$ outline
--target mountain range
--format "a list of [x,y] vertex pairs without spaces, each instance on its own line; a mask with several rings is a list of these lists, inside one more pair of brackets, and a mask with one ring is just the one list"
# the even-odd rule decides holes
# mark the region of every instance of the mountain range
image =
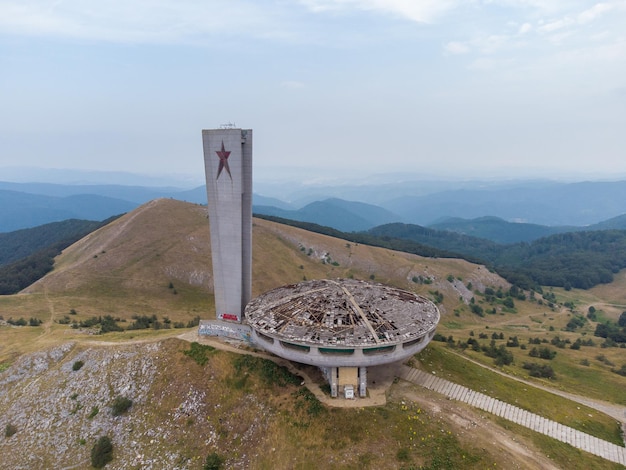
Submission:
[[[439,184],[415,181],[411,184],[367,184],[356,186],[293,187],[285,199],[254,193],[253,212],[332,227],[345,232],[368,230],[376,226],[395,222],[406,223],[466,234],[505,244],[533,240],[548,235],[567,231],[626,227],[626,181],[569,183],[538,181],[517,181],[494,183],[458,183],[459,189],[451,189],[451,182]],[[201,204],[207,203],[204,185],[192,188],[109,185],[76,185],[41,183],[20,183],[0,182],[0,232],[7,232],[71,218],[97,220],[127,212],[150,200],[157,198],[170,198]],[[346,200],[352,195],[361,199]]]

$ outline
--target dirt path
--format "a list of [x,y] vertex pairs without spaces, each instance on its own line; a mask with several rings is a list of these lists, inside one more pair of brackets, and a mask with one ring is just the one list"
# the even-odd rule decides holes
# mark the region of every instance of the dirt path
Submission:
[[[248,354],[267,359],[287,368],[290,372],[302,377],[307,388],[322,402],[332,407],[353,408],[384,405],[387,400],[387,393],[397,375],[398,364],[394,364],[368,368],[368,397],[349,400],[331,398],[320,389],[319,382],[315,380],[304,370],[295,366],[292,362],[262,351],[241,348],[234,342],[228,342],[216,337],[200,336],[193,330],[184,333],[164,336],[119,342],[94,341],[82,341],[83,344],[88,344],[110,346],[121,344],[140,343],[146,343],[160,341],[168,337],[175,337],[190,342],[197,342],[211,346],[215,348],[240,354]],[[613,404],[573,394],[515,377],[493,368],[453,351],[449,351],[461,358],[500,375],[516,381],[563,397],[582,404],[613,417],[626,427],[626,408]]]
[[292,362],[274,355],[258,350],[243,349],[215,337],[199,336],[195,330],[176,336],[180,339],[191,342],[195,341],[215,348],[240,354],[248,354],[270,360],[277,364],[286,367],[292,374],[302,377],[303,383],[316,397],[319,401],[331,407],[350,408],[358,408],[368,406],[380,406],[386,403],[386,393],[393,382],[395,377],[395,369],[387,367],[378,371],[373,375],[369,372],[369,378],[375,382],[368,389],[368,398],[356,398],[351,400],[332,398],[322,391],[318,380],[314,380],[306,371],[295,366]]
[[[387,393],[397,375],[398,364],[394,364],[368,368],[368,397],[349,400],[331,398],[320,389],[319,382],[310,377],[306,371],[295,366],[292,362],[262,351],[241,348],[233,342],[228,342],[216,337],[200,336],[193,330],[181,334],[162,336],[155,338],[149,338],[119,342],[93,341],[80,341],[84,344],[111,346],[120,344],[139,343],[146,343],[160,341],[168,337],[175,337],[190,342],[194,341],[214,347],[218,349],[241,354],[248,354],[267,359],[287,368],[290,372],[302,377],[307,388],[322,402],[332,407],[353,408],[384,405],[387,400]],[[622,427],[626,429],[626,408],[610,403],[577,395],[525,380],[508,374],[450,350],[450,352],[467,361],[505,377],[571,400],[589,407],[606,414],[622,423]]]
[[395,364],[368,368],[368,397],[351,400],[330,397],[320,389],[319,382],[313,379],[304,371],[298,368],[291,362],[270,354],[240,348],[216,338],[200,336],[194,330],[177,336],[177,338],[187,341],[195,341],[223,350],[241,354],[249,354],[271,360],[286,367],[293,373],[303,378],[303,383],[320,401],[328,406],[346,408],[358,408],[368,406],[380,406],[385,404],[388,398],[394,401],[410,400],[433,413],[438,414],[445,410],[445,417],[456,430],[459,438],[476,448],[489,449],[497,448],[500,454],[506,456],[508,469],[535,469],[558,470],[550,460],[529,444],[482,416],[479,411],[452,401],[440,395],[404,381],[395,381],[400,364]]
[[456,434],[459,440],[478,449],[487,449],[494,450],[506,459],[507,469],[533,469],[558,470],[551,460],[523,439],[495,424],[484,416],[481,412],[459,402],[452,401],[441,395],[405,381],[401,381],[393,386],[390,392],[390,398],[396,401],[409,400],[436,415],[444,412],[444,418],[448,421],[457,429]]
[[507,468],[522,470],[539,468],[553,470],[558,468],[527,440],[520,437],[496,424],[479,411],[463,404],[452,401],[441,395],[405,381],[395,381],[400,364],[368,368],[368,397],[351,400],[330,397],[321,390],[319,377],[314,378],[307,371],[284,359],[258,350],[252,350],[245,345],[215,337],[199,336],[196,329],[180,334],[172,333],[171,335],[117,342],[92,340],[80,341],[83,345],[108,347],[121,345],[157,342],[173,337],[190,342],[194,341],[237,354],[247,354],[268,359],[287,368],[290,372],[301,377],[305,386],[323,403],[331,407],[354,408],[384,405],[388,399],[398,402],[409,400],[419,404],[423,408],[434,414],[440,414],[453,427],[460,440],[477,449],[496,449],[507,461]]

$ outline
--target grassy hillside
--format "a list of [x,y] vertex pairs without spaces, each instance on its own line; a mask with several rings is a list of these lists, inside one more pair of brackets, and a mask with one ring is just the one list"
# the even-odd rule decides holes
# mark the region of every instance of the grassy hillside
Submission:
[[[208,222],[205,207],[168,199],[159,199],[151,202],[101,228],[68,248],[56,259],[54,270],[18,295],[0,297],[0,315],[5,319],[34,318],[43,322],[39,327],[11,328],[13,338],[43,330],[47,335],[69,337],[80,336],[80,329],[72,329],[62,321],[85,321],[95,316],[112,315],[125,330],[133,321],[133,316],[156,316],[161,323],[165,317],[172,323],[188,323],[196,317],[207,318],[214,316]],[[441,332],[445,335],[490,329],[509,335],[516,333],[522,342],[539,335],[548,339],[560,335],[574,341],[578,338],[593,337],[595,322],[588,320],[584,326],[573,331],[560,333],[574,312],[560,305],[585,292],[556,290],[555,298],[545,299],[538,295],[521,300],[514,296],[507,302],[509,285],[501,278],[484,267],[454,258],[428,258],[352,242],[261,219],[253,219],[253,296],[278,286],[306,279],[350,277],[377,281],[418,292],[438,302],[442,313]],[[25,346],[18,340],[12,347],[0,345],[0,360],[6,360]],[[599,305],[600,319],[618,320],[619,308],[606,309]],[[606,380],[620,383],[621,377],[604,367],[608,374]],[[500,297],[485,295],[486,288],[507,294]],[[612,357],[613,349],[599,351],[601,340],[596,338],[598,352]],[[575,306],[574,311],[585,316],[585,306]],[[617,357],[613,363],[622,366]],[[518,359],[521,374],[522,358]]]
[[[415,359],[413,364],[474,388],[487,388],[491,394],[616,443],[621,439],[615,421],[572,402],[553,400],[550,395],[527,394],[521,402],[515,394],[526,387],[466,362],[470,360],[528,382],[575,393],[625,406],[626,378],[614,372],[625,363],[623,349],[607,345],[593,334],[598,322],[615,321],[626,307],[626,274],[619,272],[614,282],[587,291],[546,288],[544,296],[511,290],[508,283],[483,266],[452,258],[429,258],[360,244],[261,219],[253,219],[253,296],[283,284],[307,279],[349,277],[378,281],[420,293],[437,302],[443,316],[437,331],[441,338]],[[182,330],[165,326],[214,317],[208,220],[205,207],[162,198],[145,204],[65,249],[56,259],[53,271],[18,295],[0,296],[0,371],[11,367],[9,377],[37,362],[22,355],[75,342],[49,370],[62,374],[56,380],[31,378],[36,395],[19,392],[31,382],[11,384],[11,404],[0,401],[0,426],[16,412],[15,405],[29,410],[31,396],[53,396],[80,420],[47,443],[71,445],[67,455],[88,458],[89,447],[97,437],[88,416],[95,406],[104,411],[119,390],[126,390],[120,381],[134,370],[110,360],[102,370],[108,385],[92,385],[108,390],[107,394],[83,393],[67,370],[77,359],[101,360],[94,341],[112,345],[115,357],[131,357],[139,346],[125,344],[173,336]],[[312,468],[312,461],[333,468],[384,468],[383,461],[392,469],[430,464],[431,468],[480,468],[518,464],[522,468],[550,467],[543,461],[525,466],[501,449],[488,451],[477,449],[473,433],[450,416],[432,410],[453,406],[450,402],[424,405],[425,419],[413,405],[402,404],[409,392],[413,404],[425,399],[425,393],[393,388],[391,402],[386,407],[357,411],[319,409],[296,385],[266,388],[259,367],[238,376],[236,359],[222,353],[212,355],[208,365],[198,369],[181,351],[188,346],[172,340],[140,353],[159,367],[153,381],[134,394],[133,440],[123,419],[102,421],[100,429],[115,429],[115,448],[130,466],[135,455],[160,455],[169,449],[183,468],[200,468],[200,461],[209,451],[233,447],[225,457],[231,465],[245,461],[255,468]],[[553,445],[550,441],[516,429],[526,445],[540,450],[562,468],[607,468],[602,461]],[[98,327],[71,328],[64,320],[83,322],[109,314],[124,331],[98,335]],[[552,379],[531,377],[524,362],[549,365],[556,376]],[[208,404],[172,419],[172,413],[187,406],[185,399],[211,389],[199,402]],[[138,316],[153,316],[160,322],[159,329],[128,330]],[[492,340],[494,349],[508,351],[514,361],[502,365],[489,353]],[[557,352],[552,360],[529,356],[534,346]],[[251,404],[237,422],[228,416],[244,400]],[[2,451],[44,439],[32,431],[32,441],[15,439]],[[20,318],[42,321],[36,326],[15,326],[6,322]],[[149,432],[156,426],[171,439],[172,447]],[[595,320],[585,318],[591,305],[595,310]],[[569,329],[570,320],[582,318],[579,325]],[[571,349],[578,339],[586,343],[578,349]],[[468,423],[485,419],[477,416],[468,418]],[[518,345],[505,346],[515,336]],[[470,463],[455,460],[464,454]],[[284,467],[272,466],[276,461],[285,462]],[[460,405],[457,413],[470,413]],[[190,440],[187,435],[208,437]],[[94,364],[88,374],[98,373]],[[569,411],[579,407],[581,415]],[[475,351],[470,338],[479,344]]]
[[[166,341],[109,346],[85,345],[56,347],[21,361],[14,375],[1,378],[0,385],[7,393],[0,397],[0,427],[12,426],[15,434],[0,439],[4,465],[13,468],[26,465],[39,468],[89,467],[91,448],[100,436],[110,436],[113,446],[113,461],[105,468],[168,468],[201,469],[208,455],[222,460],[225,468],[285,469],[468,468],[557,468],[561,462],[572,468],[602,468],[603,461],[576,452],[557,457],[557,467],[548,458],[534,454],[540,446],[526,439],[515,441],[512,435],[461,406],[445,403],[427,392],[410,400],[415,391],[405,385],[395,388],[389,403],[380,407],[360,409],[331,409],[323,405],[300,383],[301,379],[267,360],[199,347],[194,354],[190,343],[172,339]],[[113,417],[113,405],[116,397],[128,398],[133,403],[126,412]],[[22,410],[46,410],[28,419]],[[77,371],[75,365],[79,360],[83,365]],[[444,405],[449,412],[440,412]]]

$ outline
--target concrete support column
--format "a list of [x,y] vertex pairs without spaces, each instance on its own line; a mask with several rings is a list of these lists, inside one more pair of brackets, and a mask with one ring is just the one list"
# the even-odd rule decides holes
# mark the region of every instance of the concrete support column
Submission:
[[330,376],[329,380],[331,391],[331,397],[336,398],[338,395],[338,368],[336,367],[331,367],[330,370]]
[[359,368],[359,396],[363,398],[366,397],[367,389],[367,367],[363,366]]

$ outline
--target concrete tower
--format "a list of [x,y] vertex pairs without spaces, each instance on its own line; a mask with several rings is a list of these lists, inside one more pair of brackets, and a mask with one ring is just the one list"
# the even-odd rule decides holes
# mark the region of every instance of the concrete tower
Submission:
[[202,131],[211,242],[216,312],[217,319],[241,322],[244,309],[251,297],[252,229],[252,130],[247,130],[229,127]]

